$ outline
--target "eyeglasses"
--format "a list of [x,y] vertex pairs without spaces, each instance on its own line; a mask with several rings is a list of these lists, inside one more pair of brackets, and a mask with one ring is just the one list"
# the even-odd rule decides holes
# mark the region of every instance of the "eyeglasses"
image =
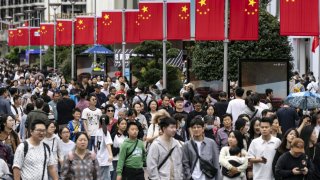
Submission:
[[40,133],[45,133],[46,131],[46,129],[37,129],[33,131]]
[[114,112],[114,110],[108,109],[107,112]]

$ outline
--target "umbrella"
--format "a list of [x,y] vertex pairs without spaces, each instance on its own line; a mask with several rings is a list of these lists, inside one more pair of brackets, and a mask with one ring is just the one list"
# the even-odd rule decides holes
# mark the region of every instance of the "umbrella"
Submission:
[[84,54],[111,54],[109,55],[114,54],[111,50],[110,50],[101,45],[93,45],[95,46],[91,47],[83,52],[81,53]]
[[320,95],[316,93],[308,92],[310,91],[306,91],[304,92],[292,93],[288,95],[286,99],[285,98],[285,103],[294,107],[302,109],[308,109],[319,108],[320,106]]

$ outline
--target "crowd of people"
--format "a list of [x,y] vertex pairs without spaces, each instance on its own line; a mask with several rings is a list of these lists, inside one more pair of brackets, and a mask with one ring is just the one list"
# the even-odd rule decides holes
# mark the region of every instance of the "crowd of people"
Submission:
[[0,179],[54,180],[63,179],[86,180],[142,180],[146,179],[159,180],[273,180],[320,180],[320,145],[318,144],[320,127],[320,112],[314,109],[307,116],[284,102],[279,109],[273,103],[273,89],[266,89],[265,99],[253,91],[246,91],[239,87],[235,89],[235,95],[232,99],[228,97],[226,92],[220,92],[217,100],[210,96],[204,97],[196,93],[192,84],[185,84],[177,96],[171,96],[162,86],[161,80],[151,87],[130,87],[120,72],[115,79],[108,77],[82,77],[78,81],[72,80],[69,84],[62,75],[45,75],[37,69],[20,67],[6,62],[0,62],[0,73]]

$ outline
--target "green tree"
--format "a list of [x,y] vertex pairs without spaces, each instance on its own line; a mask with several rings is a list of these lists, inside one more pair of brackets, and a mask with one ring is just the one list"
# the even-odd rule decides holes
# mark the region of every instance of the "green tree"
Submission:
[[25,53],[25,49],[22,48],[22,50],[21,48],[19,52],[19,47],[12,47],[14,48],[10,48],[10,50],[8,54],[6,54],[5,58],[9,60],[10,62],[15,64],[19,64],[20,62],[19,54],[21,53]]
[[[238,63],[240,59],[289,59],[291,62],[293,59],[291,55],[291,47],[286,36],[279,36],[280,27],[277,18],[268,13],[265,9],[270,0],[260,0],[259,25],[259,41],[233,41],[229,42],[228,77],[231,80],[238,80]],[[208,41],[206,42],[196,42],[195,46],[192,49],[191,58],[193,62],[191,71],[193,72],[197,79],[210,81],[211,80],[221,80],[223,76],[223,42],[219,41]]]
[[[148,87],[155,84],[162,76],[162,41],[144,41],[138,46],[134,49],[134,53],[138,54],[140,56],[130,58],[130,62],[132,65],[132,72],[134,76],[138,79],[138,86]],[[179,78],[181,73],[179,69],[170,65],[167,65],[167,88],[169,93],[173,94],[177,93],[181,85],[180,79]],[[172,44],[168,41],[166,45],[167,53],[167,58],[174,58],[178,56],[179,50],[175,48],[172,48]]]

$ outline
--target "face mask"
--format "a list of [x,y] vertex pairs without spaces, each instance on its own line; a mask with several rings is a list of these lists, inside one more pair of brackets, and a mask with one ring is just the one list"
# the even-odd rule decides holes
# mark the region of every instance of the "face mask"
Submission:
[[214,126],[212,125],[207,125],[206,128],[206,130],[212,130]]
[[181,120],[180,127],[184,127],[185,125],[185,121],[183,120],[182,122]]

